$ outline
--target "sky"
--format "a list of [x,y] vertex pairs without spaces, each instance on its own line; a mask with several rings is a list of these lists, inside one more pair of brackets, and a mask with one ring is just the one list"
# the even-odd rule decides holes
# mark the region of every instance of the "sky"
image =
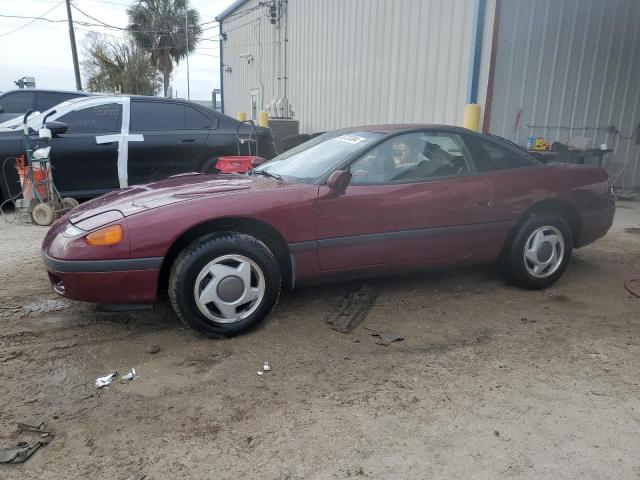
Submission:
[[[0,0],[0,15],[13,15],[38,17],[50,10],[44,17],[51,20],[66,20],[54,23],[38,20],[14,32],[10,32],[28,23],[29,19],[0,17],[0,92],[16,88],[14,81],[24,76],[35,76],[37,88],[75,90],[75,81],[68,29],[65,0]],[[212,90],[219,87],[219,48],[217,38],[217,26],[203,32],[203,39],[189,59],[190,69],[190,88],[192,100],[210,100]],[[119,27],[127,27],[126,10],[135,0],[73,0],[73,4],[88,14],[108,24]],[[202,23],[211,21],[234,0],[190,0],[191,6],[199,11]],[[77,25],[75,32],[79,58],[82,63],[84,38],[91,31],[122,38],[123,32],[101,27]],[[187,75],[186,62],[182,61],[174,70],[172,86],[179,97],[187,98]],[[72,8],[73,21],[83,21],[94,24],[98,23]],[[209,24],[202,28],[213,26]]]

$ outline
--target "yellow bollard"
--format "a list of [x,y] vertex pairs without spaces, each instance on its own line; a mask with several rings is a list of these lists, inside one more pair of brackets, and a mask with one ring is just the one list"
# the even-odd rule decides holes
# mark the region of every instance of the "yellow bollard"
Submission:
[[464,110],[463,127],[474,131],[479,132],[480,130],[480,118],[481,108],[479,104],[466,104]]
[[259,126],[264,127],[268,127],[268,113],[265,111],[260,111],[259,114],[259,118],[258,122]]
[[237,114],[237,120],[242,121],[246,121],[246,112],[244,111],[238,111]]

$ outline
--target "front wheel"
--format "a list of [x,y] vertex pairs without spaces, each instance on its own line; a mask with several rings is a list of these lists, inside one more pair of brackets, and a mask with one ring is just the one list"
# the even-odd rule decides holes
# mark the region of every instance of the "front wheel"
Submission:
[[271,312],[279,297],[281,286],[281,278],[279,266],[273,254],[262,242],[248,235],[236,233],[222,233],[210,235],[195,241],[180,253],[172,268],[169,281],[169,295],[175,311],[184,323],[202,333],[211,337],[232,336],[248,330],[258,324]]
[[55,219],[55,211],[53,207],[49,204],[43,203],[38,203],[33,209],[31,213],[34,223],[40,226],[48,226],[52,224]]
[[507,272],[511,280],[518,285],[530,289],[542,289],[554,283],[563,273],[566,268],[572,253],[573,241],[570,228],[563,218],[548,214],[532,215],[517,230],[507,253]]

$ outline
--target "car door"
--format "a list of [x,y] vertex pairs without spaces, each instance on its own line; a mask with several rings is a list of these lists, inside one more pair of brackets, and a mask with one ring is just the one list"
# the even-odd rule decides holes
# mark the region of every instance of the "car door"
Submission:
[[[60,191],[71,196],[95,196],[119,188],[117,163],[118,157],[118,137],[122,131],[123,104],[103,99],[100,103],[94,101],[80,105],[74,110],[62,114],[54,119],[67,125],[67,131],[51,139],[51,159],[55,184]],[[114,141],[98,142],[97,137],[114,135]]]
[[133,99],[131,103],[131,114],[130,133],[142,135],[142,141],[129,144],[129,176],[131,184],[144,183],[180,173],[196,170],[197,162],[206,146],[211,120],[196,109],[180,102]]
[[335,196],[326,185],[320,187],[318,210],[318,250],[320,269],[325,270],[404,262],[434,262],[466,259],[471,255],[484,224],[492,192],[485,177],[474,172],[463,142],[457,134],[437,131],[418,131],[397,135],[383,142],[353,162],[349,168],[353,178],[343,195]]

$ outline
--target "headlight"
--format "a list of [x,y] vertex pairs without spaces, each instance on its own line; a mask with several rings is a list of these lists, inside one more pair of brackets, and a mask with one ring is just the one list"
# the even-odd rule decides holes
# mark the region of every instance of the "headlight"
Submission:
[[124,215],[120,211],[116,210],[108,210],[110,211],[103,212],[76,222],[75,221],[75,226],[81,229],[86,231],[90,231],[120,220],[124,219]]
[[71,224],[70,223],[62,234],[63,236],[71,238],[74,237],[78,236],[84,233],[85,233],[85,231]]

